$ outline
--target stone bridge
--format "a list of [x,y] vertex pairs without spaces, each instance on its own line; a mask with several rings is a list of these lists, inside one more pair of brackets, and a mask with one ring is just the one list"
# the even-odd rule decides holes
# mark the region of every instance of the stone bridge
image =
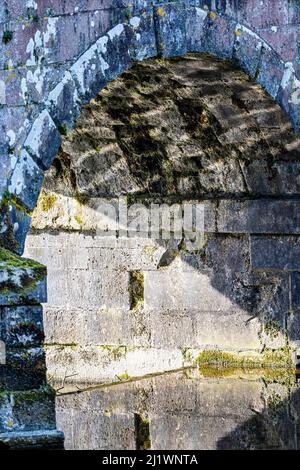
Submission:
[[[68,133],[80,123],[81,108],[91,102],[110,83],[141,61],[179,57],[208,54],[199,66],[204,75],[216,62],[223,71],[222,80],[235,69],[236,78],[231,78],[231,88],[235,80],[245,81],[246,75],[240,76],[237,67],[252,78],[246,88],[247,94],[256,81],[252,106],[243,104],[242,89],[235,91],[235,106],[219,113],[218,122],[234,134],[234,125],[241,133],[248,125],[237,123],[231,117],[237,112],[260,114],[254,103],[262,87],[268,95],[261,116],[279,116],[270,123],[261,119],[257,126],[264,133],[271,131],[267,140],[273,157],[284,139],[284,147],[280,151],[275,189],[271,187],[268,160],[252,167],[256,181],[251,183],[251,172],[242,171],[247,191],[238,189],[226,190],[226,197],[212,207],[213,228],[208,226],[206,232],[245,236],[250,243],[250,252],[245,256],[243,245],[222,246],[223,253],[235,251],[242,257],[249,256],[251,269],[267,277],[276,272],[277,317],[261,320],[270,336],[277,337],[280,328],[281,340],[261,343],[261,352],[266,349],[281,358],[288,352],[297,361],[299,340],[299,287],[300,283],[299,230],[299,183],[300,85],[299,30],[300,4],[292,0],[203,0],[170,1],[126,0],[3,0],[0,5],[1,68],[0,73],[0,142],[1,156],[0,179],[1,216],[0,221],[0,271],[1,338],[6,350],[6,363],[1,365],[0,426],[0,442],[11,447],[29,445],[54,447],[61,445],[62,436],[56,429],[52,389],[46,385],[46,371],[43,344],[44,336],[41,304],[47,301],[46,269],[42,264],[22,257],[33,211],[36,207],[41,189]],[[145,274],[145,295],[153,309],[161,310],[172,301],[172,293],[168,294],[170,274],[161,271],[158,275]],[[172,353],[163,370],[177,369],[188,362],[194,351],[210,344],[207,339],[196,346],[194,337],[190,343],[184,344],[174,335],[175,346],[184,350],[182,362]],[[204,278],[194,278],[187,269],[177,288],[193,286],[188,291],[193,303],[193,293]],[[43,246],[31,234],[26,252],[30,255]],[[165,285],[166,297],[155,300],[155,290]],[[225,304],[231,293],[221,289],[217,280],[215,289],[222,292]],[[217,108],[207,104],[207,114],[217,116]],[[275,311],[271,297],[264,310]],[[133,285],[139,284],[138,269],[130,269],[136,275]],[[133,353],[130,360],[138,364],[138,355]],[[225,349],[236,350],[227,340]],[[209,198],[216,197],[217,189],[213,188]],[[238,326],[235,334],[247,334]],[[169,350],[168,335],[162,341]],[[182,300],[185,309],[191,308],[190,303]],[[222,348],[222,344],[215,340],[213,345]],[[52,367],[59,360],[54,354]],[[179,330],[189,329],[183,322]],[[142,369],[141,373],[156,372],[152,370]],[[245,338],[245,350],[251,349]],[[118,369],[120,376],[128,370]],[[258,151],[253,144],[252,153]]]

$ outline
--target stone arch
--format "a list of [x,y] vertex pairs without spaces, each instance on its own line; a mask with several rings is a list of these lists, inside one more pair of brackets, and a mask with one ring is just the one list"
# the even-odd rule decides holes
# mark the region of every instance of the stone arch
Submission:
[[[128,15],[126,22],[119,23],[102,36],[81,55],[66,72],[49,94],[44,97],[41,111],[33,121],[29,134],[25,138],[23,147],[17,160],[14,156],[11,166],[13,170],[8,179],[1,206],[1,245],[21,254],[23,250],[25,237],[30,225],[30,212],[35,206],[43,179],[43,171],[49,167],[60,146],[62,134],[71,129],[80,112],[80,106],[88,102],[110,81],[116,78],[135,61],[157,56],[162,57],[181,56],[189,52],[206,52],[221,58],[232,59],[262,86],[280,104],[290,117],[296,131],[299,131],[298,115],[299,93],[299,83],[292,63],[283,61],[277,52],[250,27],[244,25],[227,13],[228,5],[224,8],[216,6],[216,2],[194,2],[164,2],[150,6],[144,1]],[[15,127],[23,123],[16,120]],[[39,34],[35,39],[39,42]]]

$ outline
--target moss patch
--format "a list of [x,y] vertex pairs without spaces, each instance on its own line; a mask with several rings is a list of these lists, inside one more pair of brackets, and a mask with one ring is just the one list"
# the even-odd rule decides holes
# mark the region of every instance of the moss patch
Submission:
[[52,194],[42,194],[40,198],[39,199],[38,205],[40,209],[44,212],[47,212],[52,209],[57,201],[57,196]]
[[25,258],[22,258],[14,254],[8,250],[0,247],[0,263],[5,263],[6,267],[11,268],[27,269],[42,270],[45,272],[46,268],[44,266],[37,262],[33,260]]

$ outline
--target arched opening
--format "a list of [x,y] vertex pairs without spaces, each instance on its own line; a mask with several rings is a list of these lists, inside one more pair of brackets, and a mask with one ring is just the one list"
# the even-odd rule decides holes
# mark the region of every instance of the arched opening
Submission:
[[[289,244],[297,228],[288,224],[291,212],[297,210],[294,199],[299,193],[299,180],[290,177],[298,172],[298,141],[286,116],[268,95],[246,75],[231,64],[211,57],[197,54],[171,60],[149,60],[135,66],[102,91],[84,110],[74,130],[64,139],[61,151],[48,172],[32,223],[32,231],[27,240],[26,255],[48,265],[48,303],[45,307],[46,349],[49,376],[60,383],[111,382],[181,368],[210,355],[229,353],[234,361],[260,365],[287,366],[297,345],[297,319],[292,312],[290,286],[294,268],[286,268],[286,256],[278,251],[284,239]],[[105,201],[115,206],[127,202],[131,227],[138,218],[141,226],[140,209],[136,204],[143,204],[143,217],[148,219],[150,203],[184,206],[190,204],[204,206],[204,243],[191,251],[182,236],[162,242],[149,238],[148,228],[132,237],[109,237],[99,232],[105,223],[101,204]]]

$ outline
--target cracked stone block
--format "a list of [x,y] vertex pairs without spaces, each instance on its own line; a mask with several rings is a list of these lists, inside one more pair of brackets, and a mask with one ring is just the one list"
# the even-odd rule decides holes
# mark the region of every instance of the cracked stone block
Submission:
[[27,152],[23,150],[15,166],[8,188],[9,192],[18,198],[26,207],[30,212],[35,208],[38,198],[44,179],[44,174],[40,168],[33,160]]
[[28,152],[35,160],[42,169],[48,169],[51,165],[55,156],[57,154],[61,144],[61,137],[59,132],[47,110],[44,110],[35,121],[27,138],[24,144],[24,146]]
[[46,102],[46,105],[51,116],[57,127],[63,131],[63,133],[67,133],[73,126],[80,113],[79,99],[77,89],[74,81],[70,72],[66,72],[60,83],[50,93]]
[[298,271],[300,270],[300,241],[299,237],[285,236],[251,236],[250,240],[251,252],[251,261],[253,269],[266,270],[275,270]]
[[158,51],[163,57],[178,56],[187,54],[186,29],[186,21],[187,15],[185,5],[182,3],[159,3],[154,6],[154,15],[157,29],[158,39]]

